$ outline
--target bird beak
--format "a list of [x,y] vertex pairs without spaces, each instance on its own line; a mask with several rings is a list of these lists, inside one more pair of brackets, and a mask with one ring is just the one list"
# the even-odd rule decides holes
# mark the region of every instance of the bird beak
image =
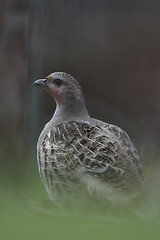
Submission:
[[44,79],[39,79],[34,82],[33,85],[39,85],[46,86],[46,83],[47,79],[46,78]]

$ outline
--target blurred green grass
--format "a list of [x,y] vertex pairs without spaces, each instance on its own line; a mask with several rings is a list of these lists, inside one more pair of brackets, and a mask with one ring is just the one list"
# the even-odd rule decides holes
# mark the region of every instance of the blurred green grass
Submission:
[[160,240],[160,205],[158,196],[149,198],[147,194],[139,201],[135,201],[130,207],[123,206],[121,210],[117,212],[117,208],[115,206],[115,212],[113,209],[107,209],[108,206],[104,204],[90,202],[89,204],[84,202],[82,203],[77,201],[74,207],[70,206],[65,208],[59,208],[51,205],[47,198],[47,194],[39,177],[37,169],[33,169],[32,171],[26,171],[27,173],[20,177],[15,175],[11,176],[4,174],[1,175],[1,188],[0,192],[1,196],[0,201],[0,239],[10,240],[31,239],[37,240],[46,239],[51,239],[88,240],[99,240],[107,239],[112,240],[116,239],[121,240],[135,239],[140,240]]

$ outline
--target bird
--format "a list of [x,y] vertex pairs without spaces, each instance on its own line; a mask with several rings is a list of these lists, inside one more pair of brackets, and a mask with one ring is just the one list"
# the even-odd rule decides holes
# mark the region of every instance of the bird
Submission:
[[41,179],[50,197],[54,201],[60,201],[63,197],[64,193],[70,194],[71,193],[77,194],[82,191],[94,198],[115,203],[124,203],[136,196],[140,190],[143,180],[143,169],[137,151],[126,132],[116,126],[91,117],[88,112],[80,84],[76,79],[67,73],[61,72],[54,72],[44,78],[36,80],[34,84],[40,86],[53,97],[56,103],[56,108],[50,121],[46,124],[39,137],[37,145],[37,158],[39,171]]

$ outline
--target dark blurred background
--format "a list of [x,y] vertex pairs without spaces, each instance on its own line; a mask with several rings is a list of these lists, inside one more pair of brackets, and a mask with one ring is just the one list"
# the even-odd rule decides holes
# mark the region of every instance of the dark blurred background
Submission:
[[[0,75],[1,79],[0,96],[0,121],[1,155],[8,157],[7,165],[11,166],[16,164],[23,165],[25,161],[26,156],[33,152],[36,156],[36,143],[39,135],[44,125],[52,116],[55,106],[54,100],[39,88],[32,86],[33,81],[46,76],[55,71],[64,71],[74,76],[82,86],[90,115],[94,117],[119,126],[127,132],[138,149],[144,165],[159,161],[160,129],[160,15],[160,0],[138,0],[134,1],[126,0],[53,0],[0,0]],[[2,164],[6,160],[2,157]],[[17,157],[13,162],[13,156]],[[33,159],[34,165],[37,159]]]

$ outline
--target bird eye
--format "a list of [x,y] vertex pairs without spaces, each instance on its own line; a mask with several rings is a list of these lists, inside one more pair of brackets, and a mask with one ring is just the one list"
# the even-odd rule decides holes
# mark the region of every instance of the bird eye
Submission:
[[59,86],[64,82],[60,79],[55,79],[54,82],[54,83]]

